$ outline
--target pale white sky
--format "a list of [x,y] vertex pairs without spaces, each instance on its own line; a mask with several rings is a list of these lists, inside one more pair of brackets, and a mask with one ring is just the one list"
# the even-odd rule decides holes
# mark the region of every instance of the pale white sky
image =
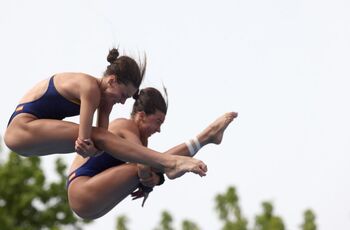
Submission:
[[[18,1],[0,1],[0,73],[1,77],[0,92],[2,108],[0,130],[3,135],[9,117],[21,96],[37,82],[57,72],[70,71],[85,72],[95,76],[100,76],[107,64],[105,59],[109,48],[116,45],[129,54],[146,52],[148,57],[148,67],[144,86],[154,86],[160,88],[162,79],[168,88],[170,104],[168,115],[161,134],[155,135],[150,142],[150,147],[163,151],[192,137],[218,116],[227,111],[239,111],[239,118],[228,128],[221,146],[209,146],[201,150],[197,157],[208,164],[209,170],[207,177],[203,178],[193,175],[187,175],[175,181],[168,181],[151,194],[145,208],[140,208],[140,202],[132,202],[128,198],[107,215],[99,219],[84,229],[114,229],[116,215],[125,214],[131,219],[130,229],[153,229],[159,221],[161,210],[171,211],[178,228],[184,217],[197,222],[203,230],[218,230],[221,225],[214,210],[214,196],[231,185],[237,188],[243,213],[252,223],[255,214],[261,213],[261,201],[273,201],[276,213],[282,217],[288,230],[299,229],[304,209],[310,208],[317,214],[317,223],[320,230],[350,229],[350,179],[350,154],[350,111],[348,100],[350,93],[349,65],[350,57],[350,2],[343,0],[284,0],[184,1],[118,1],[104,0]],[[116,106],[111,118],[129,115],[131,104],[130,100],[125,106]],[[53,176],[53,160],[56,156],[42,157],[48,177]],[[72,161],[73,154],[61,155],[68,162]]]

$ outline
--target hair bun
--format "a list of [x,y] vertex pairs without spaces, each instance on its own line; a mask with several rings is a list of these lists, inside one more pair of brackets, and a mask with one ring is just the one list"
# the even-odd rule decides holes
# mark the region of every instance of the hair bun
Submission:
[[107,57],[107,61],[112,64],[113,63],[116,61],[119,55],[119,53],[118,49],[114,48],[113,49],[109,51],[109,53]]

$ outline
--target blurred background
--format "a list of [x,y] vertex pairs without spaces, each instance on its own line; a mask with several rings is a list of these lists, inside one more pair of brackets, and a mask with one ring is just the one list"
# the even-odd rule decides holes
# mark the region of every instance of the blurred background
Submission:
[[[149,147],[162,152],[191,138],[226,111],[237,111],[239,115],[226,131],[222,145],[204,147],[196,157],[207,163],[209,170],[205,178],[188,174],[174,181],[167,181],[151,193],[145,207],[141,209],[141,201],[132,201],[129,197],[102,218],[86,224],[71,213],[65,205],[54,208],[64,196],[63,180],[74,154],[44,156],[37,159],[10,158],[10,152],[3,143],[0,157],[3,180],[1,187],[0,207],[8,219],[3,223],[11,224],[10,215],[15,215],[26,205],[37,208],[21,213],[23,222],[41,210],[56,211],[37,218],[35,222],[43,222],[45,218],[58,223],[41,229],[67,229],[80,227],[84,229],[116,229],[117,218],[130,229],[153,229],[165,220],[176,229],[183,229],[183,220],[189,220],[188,229],[199,228],[205,230],[222,229],[225,223],[236,223],[244,228],[226,228],[231,229],[259,228],[259,223],[273,221],[278,227],[265,229],[301,229],[305,218],[317,225],[317,230],[350,229],[350,182],[347,177],[350,173],[349,162],[350,110],[348,104],[349,92],[350,30],[350,2],[342,0],[309,0],[283,1],[268,0],[166,1],[154,0],[146,1],[76,0],[72,1],[15,0],[0,2],[0,74],[1,120],[0,129],[2,137],[8,121],[19,100],[34,84],[59,72],[84,72],[97,77],[101,76],[107,65],[106,57],[110,48],[117,47],[124,53],[136,57],[147,54],[147,72],[142,87],[152,86],[161,90],[163,81],[169,93],[169,110],[161,132],[150,139]],[[115,106],[110,118],[129,117],[133,100],[128,100],[126,104]],[[226,218],[220,214],[226,207],[231,214]],[[25,201],[10,203],[11,195]],[[28,225],[22,229],[39,229]],[[28,186],[19,192],[19,185]],[[67,218],[67,224],[58,222]],[[55,162],[59,157],[58,170]]]

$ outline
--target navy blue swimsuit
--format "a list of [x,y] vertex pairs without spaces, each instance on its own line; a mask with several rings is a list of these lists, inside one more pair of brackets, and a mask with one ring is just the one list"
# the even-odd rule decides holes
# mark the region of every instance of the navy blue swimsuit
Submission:
[[[121,165],[127,162],[125,162],[117,159],[105,152],[104,153],[100,155],[95,157],[91,157],[82,165],[74,171],[69,174],[66,186],[68,187],[71,182],[76,178],[80,176],[87,176],[92,177],[108,169],[109,168]],[[153,189],[149,187],[145,186],[140,183],[139,186],[144,192],[150,193]],[[160,178],[160,181],[158,185],[159,185],[163,184],[165,179],[163,173],[157,173]]]
[[105,152],[99,156],[91,157],[82,165],[74,171],[68,176],[69,179],[67,183],[67,187],[68,187],[71,181],[80,176],[87,176],[92,177],[111,167],[118,166],[124,164],[125,162],[115,158],[109,154]]
[[21,113],[27,113],[31,114],[35,116],[39,119],[52,119],[61,120],[67,117],[75,116],[80,114],[80,105],[68,100],[61,95],[57,90],[54,85],[53,80],[54,76],[50,78],[50,79],[47,91],[38,99],[30,102],[24,103],[19,104],[16,108],[9,121],[8,124],[9,125],[13,118],[17,115]]

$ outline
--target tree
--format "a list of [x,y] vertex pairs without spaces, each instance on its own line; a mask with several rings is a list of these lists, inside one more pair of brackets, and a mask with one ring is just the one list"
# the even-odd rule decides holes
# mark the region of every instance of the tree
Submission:
[[[224,194],[218,194],[215,198],[215,208],[218,213],[220,219],[223,223],[222,230],[248,230],[248,222],[246,218],[242,215],[238,197],[235,188],[231,186],[227,190]],[[268,202],[263,202],[262,205],[263,212],[255,217],[255,222],[253,228],[255,230],[283,230],[285,229],[283,221],[280,217],[275,215],[273,211],[273,207],[272,203]],[[154,228],[157,230],[175,230],[172,226],[173,222],[173,218],[169,212],[163,210],[159,227]],[[304,214],[304,222],[301,226],[302,230],[316,230],[315,216],[311,210],[307,210]],[[182,230],[201,230],[196,224],[189,220],[183,220],[182,223]],[[124,227],[116,230],[127,230],[125,220],[121,226]]]
[[304,221],[301,226],[301,229],[304,230],[316,230],[317,228],[315,221],[316,218],[315,215],[312,210],[309,209],[304,212]]
[[6,162],[0,164],[0,225],[2,230],[33,230],[44,229],[59,230],[64,226],[70,226],[75,229],[81,229],[82,224],[86,222],[76,218],[70,208],[67,199],[67,192],[65,187],[66,181],[65,171],[66,166],[61,159],[57,159],[55,163],[56,167],[56,172],[59,177],[59,181],[55,182],[47,183],[45,176],[40,164],[41,161],[39,157],[22,157],[15,153],[11,152]]
[[128,220],[128,218],[124,215],[120,216],[117,219],[117,223],[116,230],[128,230],[127,226]]
[[222,194],[218,194],[215,199],[216,203],[216,211],[217,211],[219,215],[219,219],[224,222],[224,226],[221,228],[224,230],[247,230],[247,225],[248,223],[246,219],[242,216],[240,207],[239,206],[239,199],[236,193],[236,191],[234,187],[229,187],[226,192],[227,193]]
[[255,225],[254,229],[257,230],[285,230],[283,222],[281,218],[277,216],[274,216],[273,211],[273,205],[269,202],[263,202],[262,205],[263,209],[263,213],[259,215],[257,215],[255,221]]
[[161,225],[154,230],[174,230],[174,228],[172,226],[173,219],[170,213],[166,211],[163,211],[161,215],[161,220],[159,225]]
[[189,220],[184,220],[182,223],[182,230],[200,230],[200,228],[193,222]]

